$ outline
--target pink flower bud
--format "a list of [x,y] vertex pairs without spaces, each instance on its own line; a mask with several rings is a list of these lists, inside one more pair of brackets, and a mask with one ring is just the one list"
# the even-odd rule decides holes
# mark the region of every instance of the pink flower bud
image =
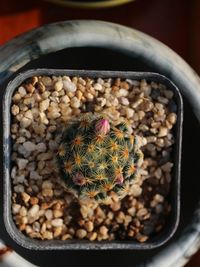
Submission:
[[96,123],[95,130],[96,133],[102,135],[106,135],[110,130],[110,124],[108,120],[106,119],[102,119],[100,120]]
[[122,174],[120,174],[116,176],[115,181],[116,184],[122,185],[124,181],[124,178]]
[[72,179],[75,184],[81,186],[85,184],[86,182],[86,180],[84,176],[80,173],[75,173],[77,174],[73,175]]

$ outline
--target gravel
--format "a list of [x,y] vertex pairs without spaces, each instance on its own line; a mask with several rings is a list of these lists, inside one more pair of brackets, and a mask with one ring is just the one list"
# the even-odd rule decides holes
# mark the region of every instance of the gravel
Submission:
[[[11,108],[12,122],[11,126],[12,144],[12,166],[11,175],[13,187],[12,194],[12,211],[14,220],[19,230],[29,237],[44,240],[66,240],[70,239],[107,240],[133,239],[144,243],[150,237],[162,230],[171,208],[167,198],[170,188],[171,175],[173,164],[170,160],[174,141],[173,128],[177,120],[176,112],[177,108],[173,98],[173,93],[162,85],[154,83],[148,83],[144,80],[138,81],[114,79],[95,79],[76,77],[50,77],[45,76],[41,77],[32,77],[31,81],[19,87],[13,95]],[[126,120],[130,125],[130,132],[134,132],[141,136],[146,137],[143,149],[144,155],[141,176],[131,187],[128,195],[120,201],[113,192],[108,205],[99,204],[92,200],[88,202],[78,201],[69,193],[64,190],[54,158],[61,138],[61,133],[65,126],[73,117],[77,116],[82,112],[89,111],[100,112],[108,116],[112,123],[116,125]]]

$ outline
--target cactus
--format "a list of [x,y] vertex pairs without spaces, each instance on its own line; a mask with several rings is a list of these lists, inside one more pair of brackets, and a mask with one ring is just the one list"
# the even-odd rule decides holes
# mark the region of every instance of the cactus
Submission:
[[138,170],[141,165],[143,157],[143,154],[140,149],[141,143],[140,137],[129,133],[127,125],[124,123],[114,126],[104,117],[90,113],[81,116],[81,118],[73,122],[67,127],[63,133],[62,140],[59,146],[57,157],[58,165],[67,190],[74,193],[78,197],[86,197],[93,198],[99,201],[106,200],[112,190],[115,192],[121,197],[127,195],[129,186],[134,183],[134,180],[138,173]]

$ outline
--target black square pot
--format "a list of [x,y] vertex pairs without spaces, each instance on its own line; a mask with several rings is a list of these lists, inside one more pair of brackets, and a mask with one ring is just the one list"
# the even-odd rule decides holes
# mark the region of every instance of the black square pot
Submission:
[[[180,212],[180,181],[181,159],[182,128],[183,114],[183,105],[182,98],[178,89],[170,80],[160,74],[147,72],[133,72],[111,71],[98,71],[45,69],[38,69],[34,70],[30,70],[19,74],[7,85],[3,99],[3,171],[4,193],[4,216],[4,222],[7,232],[16,243],[28,249],[41,250],[77,250],[100,249],[105,250],[110,249],[114,250],[119,249],[139,249],[137,250],[151,249],[160,246],[166,242],[172,237],[176,230],[179,222]],[[12,188],[10,175],[11,167],[11,135],[10,131],[11,119],[11,115],[10,111],[13,92],[15,91],[17,87],[27,79],[33,76],[39,76],[42,75],[47,75],[64,76],[62,75],[88,77],[95,78],[99,77],[104,78],[113,78],[118,77],[124,79],[140,80],[145,79],[149,82],[154,82],[162,84],[174,92],[174,101],[177,107],[177,121],[174,132],[175,136],[175,143],[173,147],[172,159],[174,164],[172,176],[171,187],[169,198],[172,206],[172,210],[163,230],[158,234],[150,238],[146,243],[140,243],[136,241],[125,240],[115,241],[96,241],[72,240],[62,241],[58,240],[46,241],[42,241],[29,238],[20,232],[13,221],[11,207]]]

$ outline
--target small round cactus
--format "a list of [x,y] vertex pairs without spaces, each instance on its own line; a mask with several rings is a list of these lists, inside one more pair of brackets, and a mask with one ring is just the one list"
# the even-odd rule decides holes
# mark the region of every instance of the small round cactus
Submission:
[[120,197],[124,197],[128,192],[130,185],[133,184],[143,160],[143,154],[140,148],[141,146],[141,137],[129,133],[127,125],[124,122],[116,126],[112,125],[109,120],[104,117],[90,113],[87,113],[76,121],[71,123],[64,131],[58,151],[57,159],[60,171],[66,187],[71,192],[72,192],[79,197],[93,198],[99,201],[103,201],[109,197],[111,191],[116,192]]

